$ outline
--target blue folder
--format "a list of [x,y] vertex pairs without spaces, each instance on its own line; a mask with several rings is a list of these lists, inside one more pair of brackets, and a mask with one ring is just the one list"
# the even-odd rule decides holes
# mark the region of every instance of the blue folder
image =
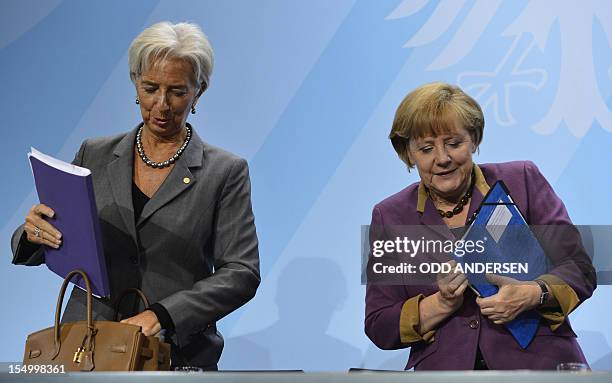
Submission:
[[[500,275],[506,276],[519,280],[532,280],[547,272],[550,267],[550,262],[539,242],[532,232],[524,218],[512,199],[508,190],[503,181],[498,181],[490,190],[483,200],[462,239],[475,241],[482,240],[484,244],[484,253],[480,254],[475,252],[467,253],[460,257],[455,254],[455,259],[464,266],[475,263],[492,262],[499,263],[514,262],[528,265],[528,271],[519,273],[496,273]],[[534,337],[539,326],[540,316],[534,309],[522,313],[512,321],[504,324],[523,349],[527,348]],[[475,273],[465,272],[470,283],[484,298],[498,293],[498,287],[488,282],[484,273]]]

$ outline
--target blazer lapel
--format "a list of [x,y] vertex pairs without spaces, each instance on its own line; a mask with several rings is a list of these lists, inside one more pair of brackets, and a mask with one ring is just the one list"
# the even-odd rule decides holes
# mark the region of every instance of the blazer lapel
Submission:
[[203,142],[192,127],[192,136],[191,140],[182,156],[176,162],[174,167],[157,191],[145,206],[136,225],[139,226],[155,212],[190,188],[198,181],[190,170],[191,167],[201,167],[203,160]]
[[[455,239],[450,230],[439,215],[435,207],[429,198],[425,201],[425,210],[420,216],[421,224],[426,225],[443,236],[449,239]],[[478,188],[474,188],[470,202],[467,219],[469,220],[476,212],[483,200],[484,196]]]
[[[450,230],[444,222],[430,199],[428,197],[425,203],[424,210],[420,217],[421,224],[426,226],[426,228],[435,232],[438,236],[426,236],[427,239],[435,239],[456,241],[456,239]],[[448,254],[435,252],[429,255],[433,260],[440,262],[446,262],[450,260]]]
[[474,188],[470,202],[467,218],[469,222],[474,215],[482,202],[484,197],[482,193],[480,192],[478,188]]
[[429,228],[435,231],[442,236],[447,239],[455,240],[455,238],[448,227],[444,222],[440,216],[437,210],[430,199],[428,198],[426,199],[424,212],[420,216],[421,224],[425,225]]
[[475,186],[472,195],[468,212],[468,222],[475,216],[476,212],[483,200],[485,195],[489,192],[490,188],[482,171],[479,166],[475,164],[474,166],[475,178]]
[[[426,195],[424,191],[420,190],[421,184],[419,190],[419,195],[417,203],[417,212],[423,211],[419,215],[420,223],[445,238],[449,240],[455,241],[456,239],[449,228],[444,222],[433,203]],[[474,164],[476,177],[468,212],[467,221],[475,214],[489,188],[485,178],[480,168]],[[446,260],[434,255],[434,258],[444,261]]]
[[114,151],[115,159],[107,165],[108,178],[111,185],[112,193],[119,210],[120,214],[129,233],[137,244],[137,238],[135,224],[133,203],[132,199],[133,165],[133,147],[137,130],[137,128],[126,135],[117,145]]

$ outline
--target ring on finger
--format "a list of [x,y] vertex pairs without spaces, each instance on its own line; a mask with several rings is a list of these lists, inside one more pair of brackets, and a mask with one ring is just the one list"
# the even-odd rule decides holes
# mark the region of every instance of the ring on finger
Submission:
[[34,225],[33,234],[34,236],[38,238],[41,238],[41,229],[35,226]]

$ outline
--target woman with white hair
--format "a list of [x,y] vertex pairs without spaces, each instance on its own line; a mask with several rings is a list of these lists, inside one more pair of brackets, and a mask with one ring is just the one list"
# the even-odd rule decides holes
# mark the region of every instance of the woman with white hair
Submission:
[[[145,29],[132,43],[129,49],[129,69],[143,121],[134,130],[116,136],[85,140],[72,163],[91,169],[111,288],[111,298],[94,299],[94,319],[113,320],[115,297],[127,288],[138,286],[153,303],[149,309],[139,313],[137,301],[126,300],[118,309],[125,322],[141,326],[145,335],[154,335],[164,330],[173,347],[172,362],[173,366],[196,366],[209,370],[216,370],[223,346],[223,339],[216,329],[215,322],[253,298],[260,281],[258,245],[251,206],[248,168],[245,160],[202,141],[187,119],[190,113],[196,113],[199,98],[208,86],[213,65],[213,51],[206,37],[197,25],[186,23],[173,24],[162,22]],[[58,248],[62,243],[62,234],[53,225],[54,207],[37,204],[30,209],[22,226],[14,233],[12,243],[15,264],[36,265],[44,262],[44,246]],[[85,312],[85,293],[76,287],[72,293],[62,320],[71,321],[82,319]]]

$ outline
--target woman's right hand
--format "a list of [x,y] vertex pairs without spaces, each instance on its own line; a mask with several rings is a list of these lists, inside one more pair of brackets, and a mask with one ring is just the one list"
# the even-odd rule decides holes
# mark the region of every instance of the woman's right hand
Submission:
[[[463,294],[468,286],[468,281],[466,276],[462,273],[448,272],[450,273],[441,273],[437,274],[437,283],[439,291],[422,299],[419,303],[419,326],[417,330],[419,334],[423,335],[432,330],[435,330],[440,323],[449,317],[463,305]],[[456,265],[455,261],[446,262],[451,266],[450,270],[454,270]]]
[[[469,283],[467,277],[462,272],[451,272],[447,273],[439,273],[437,276],[437,282],[439,290],[439,298],[440,304],[452,312],[456,311],[463,303],[463,295]],[[453,260],[446,263],[451,265],[451,270],[454,270],[457,263]]]
[[61,244],[62,234],[52,225],[43,218],[43,216],[53,218],[55,214],[53,210],[44,204],[36,204],[31,208],[26,216],[25,221],[24,229],[27,235],[27,240],[31,243],[50,246],[50,247],[58,249]]

